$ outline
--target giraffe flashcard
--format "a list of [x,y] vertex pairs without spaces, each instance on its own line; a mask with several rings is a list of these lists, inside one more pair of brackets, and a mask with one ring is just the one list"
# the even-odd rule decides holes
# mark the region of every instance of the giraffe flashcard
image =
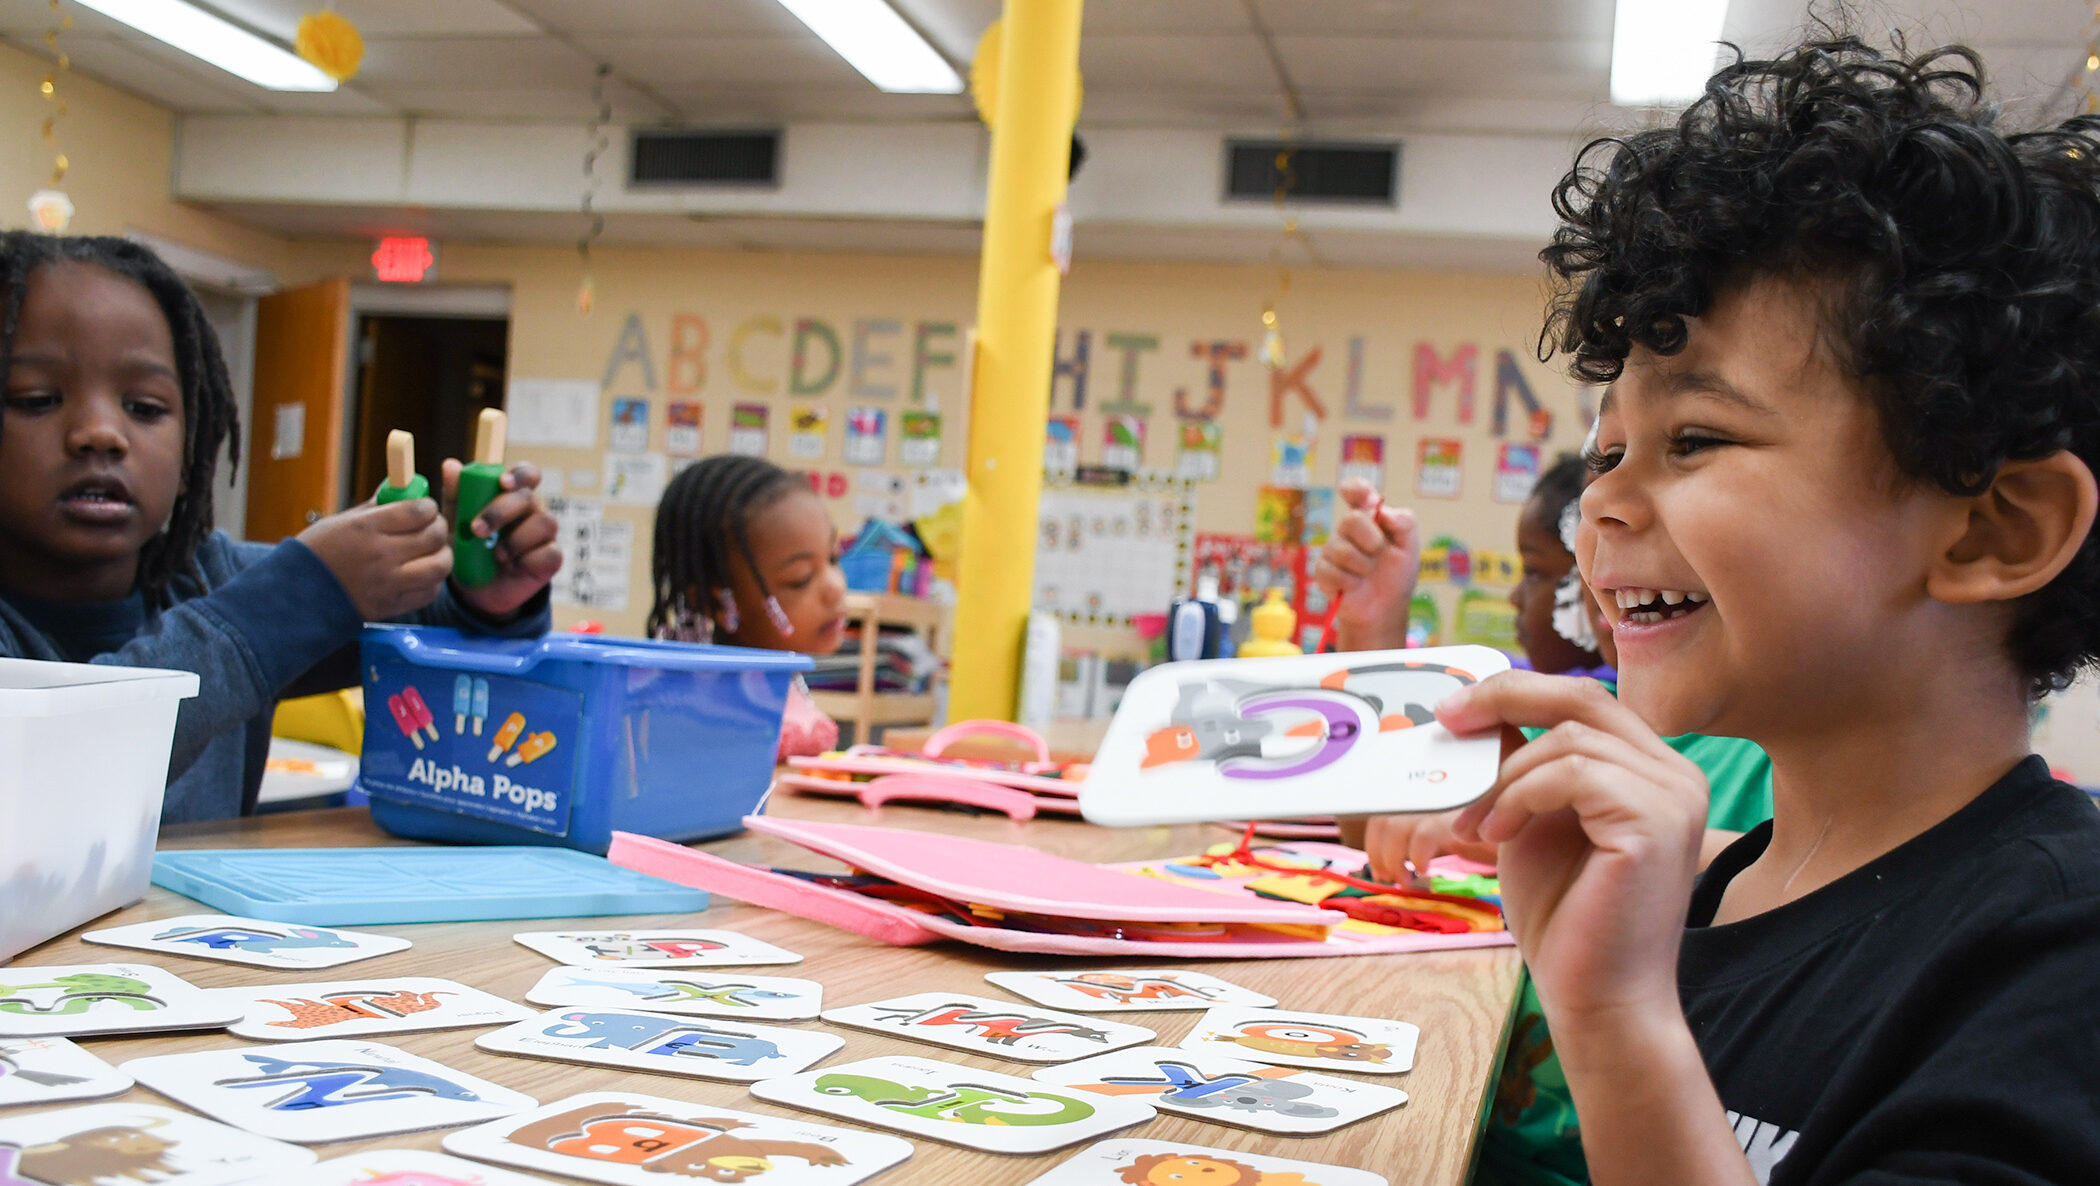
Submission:
[[139,963],[0,967],[0,1038],[136,1033],[223,1027],[241,1017],[241,1004],[197,987],[158,966]]
[[268,1041],[295,1041],[506,1024],[534,1016],[534,1010],[452,980],[405,976],[217,990],[220,997],[240,1004],[244,1016],[227,1028],[239,1036]]
[[144,1057],[124,1062],[123,1069],[152,1090],[225,1123],[278,1140],[304,1144],[349,1140],[481,1122],[538,1107],[533,1098],[387,1045],[349,1040],[325,1040],[272,1047],[246,1047]]
[[801,1020],[816,1017],[822,1009],[823,988],[816,980],[670,969],[592,968],[563,965],[549,970],[525,997],[538,1005],[645,1009],[653,1012],[767,1020]]
[[686,1181],[736,1182],[751,1179],[763,1186],[851,1186],[911,1157],[912,1144],[896,1137],[807,1123],[799,1120],[623,1091],[576,1094],[531,1112],[446,1135],[444,1149],[463,1156],[622,1186],[657,1186]]
[[960,993],[926,992],[876,1002],[828,1010],[821,1015],[826,1021],[1006,1059],[1042,1063],[1066,1061],[1150,1041],[1157,1035],[1151,1029]]
[[1026,1079],[928,1059],[884,1056],[755,1083],[751,1094],[772,1102],[985,1151],[1010,1154],[1042,1153],[1149,1120],[1157,1113],[1141,1100],[1046,1086]]
[[379,934],[296,925],[222,915],[191,915],[86,932],[81,936],[86,942],[133,948],[200,959],[285,969],[322,969],[408,949],[411,941]]

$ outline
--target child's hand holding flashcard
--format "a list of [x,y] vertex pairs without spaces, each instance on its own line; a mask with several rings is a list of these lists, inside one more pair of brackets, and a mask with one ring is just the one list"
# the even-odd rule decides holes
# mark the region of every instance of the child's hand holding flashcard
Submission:
[[1469,803],[1493,785],[1500,756],[1500,737],[1492,732],[1461,738],[1436,721],[1435,706],[1447,696],[1509,667],[1507,657],[1490,647],[1468,647],[1172,663],[1148,669],[1131,682],[1079,794],[1080,806],[1089,821],[1112,826],[1234,819],[1444,811]]

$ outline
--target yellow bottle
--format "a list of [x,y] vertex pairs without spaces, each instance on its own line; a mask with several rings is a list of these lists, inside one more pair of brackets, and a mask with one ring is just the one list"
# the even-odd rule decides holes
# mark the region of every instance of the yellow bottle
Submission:
[[1293,656],[1302,654],[1302,648],[1289,640],[1296,632],[1297,614],[1284,599],[1280,589],[1270,588],[1262,603],[1250,612],[1250,638],[1237,649],[1237,656],[1249,658]]

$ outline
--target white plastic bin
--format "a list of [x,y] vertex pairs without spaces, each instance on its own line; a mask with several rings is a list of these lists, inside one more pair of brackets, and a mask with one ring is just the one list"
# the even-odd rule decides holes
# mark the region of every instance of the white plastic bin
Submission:
[[140,899],[149,882],[179,702],[199,693],[199,676],[183,671],[0,659],[0,963],[85,921]]

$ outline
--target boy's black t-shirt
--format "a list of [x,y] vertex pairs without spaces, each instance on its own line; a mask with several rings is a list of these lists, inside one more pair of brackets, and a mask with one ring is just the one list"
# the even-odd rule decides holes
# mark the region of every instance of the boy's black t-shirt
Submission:
[[2082,791],[2051,779],[2043,759],[2031,756],[1955,815],[1893,851],[1806,897],[1738,923],[1709,926],[1728,881],[1764,851],[1772,825],[1765,823],[1719,854],[1694,891],[1680,961],[1680,990],[1686,1017],[1758,1180],[1774,1186],[1839,1183],[2100,1183],[2100,811]]

